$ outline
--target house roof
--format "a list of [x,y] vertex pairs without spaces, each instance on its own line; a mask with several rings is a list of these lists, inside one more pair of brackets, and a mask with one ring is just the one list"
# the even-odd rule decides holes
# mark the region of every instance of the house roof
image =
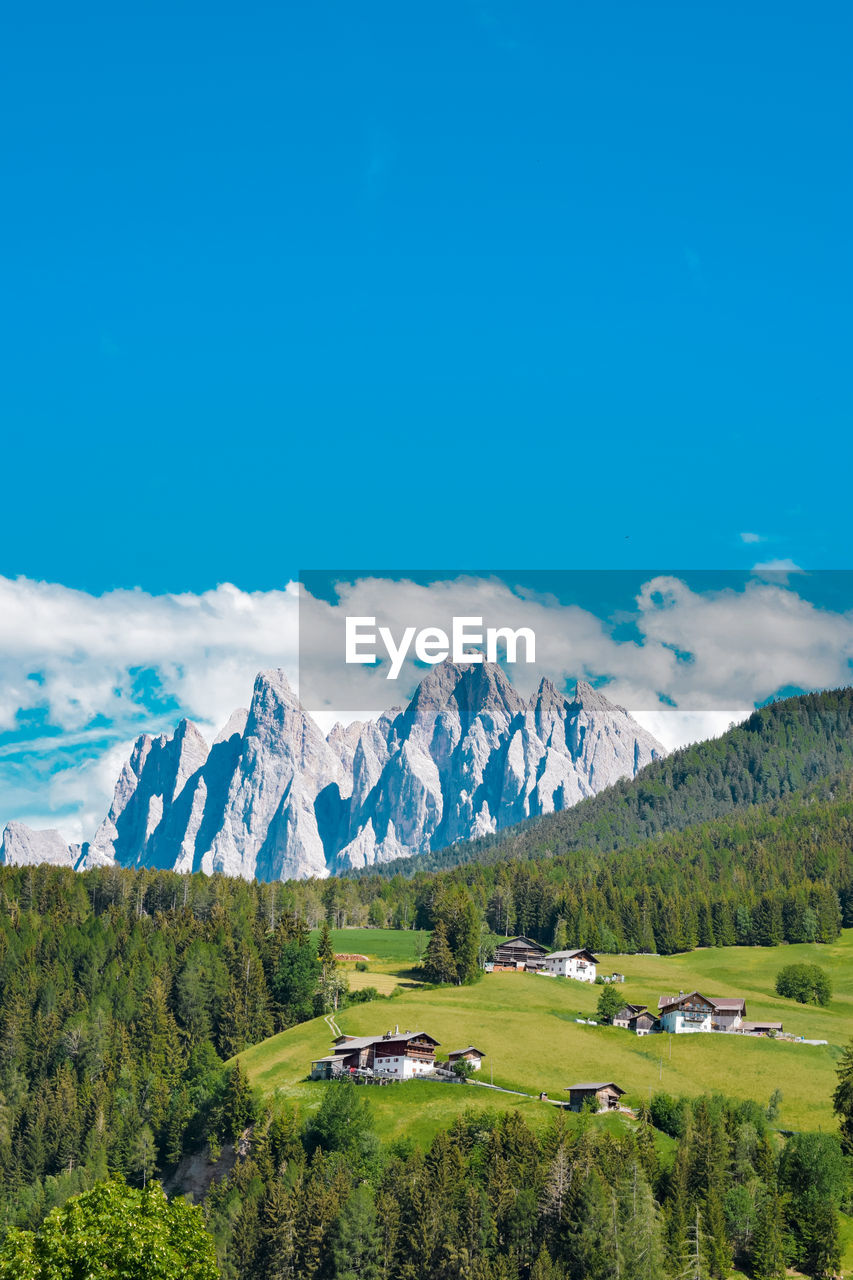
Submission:
[[593,963],[597,964],[599,960],[586,948],[578,948],[580,949],[556,951],[548,953],[545,959],[569,959],[578,956],[584,955],[588,956]]
[[644,1017],[650,1018],[654,1022],[660,1022],[659,1017],[650,1010],[644,1007],[633,1014],[628,1018],[629,1023],[634,1022]]
[[486,1056],[484,1052],[473,1046],[469,1046],[463,1049],[457,1049],[448,1053],[448,1058],[450,1058],[468,1053],[475,1053],[482,1057]]
[[383,1043],[409,1041],[418,1038],[429,1040],[433,1045],[439,1045],[438,1041],[423,1031],[407,1031],[386,1033],[379,1035],[360,1037],[341,1037],[334,1041],[337,1055],[355,1050],[359,1050]]
[[680,993],[675,996],[663,996],[659,998],[658,1006],[659,1010],[676,1007],[688,1000],[699,999],[704,1001],[718,1012],[737,1012],[745,1010],[745,999],[740,997],[708,997],[697,991],[686,993]]
[[752,1031],[764,1029],[771,1029],[779,1031],[783,1031],[783,1025],[781,1022],[761,1021],[751,1021],[743,1020],[740,1025],[740,1028],[745,1031]]
[[334,1053],[323,1056],[317,1059],[312,1060],[312,1064],[339,1061],[339,1055]]
[[605,1088],[611,1088],[617,1091],[620,1095],[626,1092],[613,1082],[583,1082],[569,1085],[566,1089],[571,1092],[581,1091],[596,1092]]
[[626,1015],[630,1017],[638,1015],[639,1013],[648,1011],[646,1005],[637,1005],[626,1003],[620,1009],[615,1016],[620,1017]]
[[523,935],[519,935],[515,937],[505,939],[496,945],[496,952],[502,948],[510,946],[514,943],[522,943],[545,954],[547,952],[547,948],[541,944]]

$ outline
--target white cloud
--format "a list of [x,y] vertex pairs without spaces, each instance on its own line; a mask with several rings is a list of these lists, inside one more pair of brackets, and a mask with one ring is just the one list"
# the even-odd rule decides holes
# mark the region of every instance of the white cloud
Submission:
[[758,576],[768,576],[770,580],[787,581],[787,576],[792,573],[802,573],[806,571],[789,557],[755,563],[752,572]]
[[[246,593],[228,584],[201,594],[154,596],[135,589],[96,596],[57,585],[0,578],[0,730],[20,730],[21,717],[34,728],[25,742],[18,731],[0,745],[0,823],[11,818],[57,826],[70,838],[88,838],[107,809],[114,779],[136,733],[168,730],[185,713],[212,737],[235,707],[247,704],[256,672],[265,667],[281,665],[297,684],[299,587],[292,583],[280,591]],[[399,633],[406,624],[449,626],[453,615],[482,615],[486,625],[532,626],[537,638],[536,668],[517,665],[511,675],[522,693],[529,694],[544,674],[561,686],[577,678],[607,679],[607,696],[627,707],[669,747],[720,732],[783,687],[819,688],[849,684],[853,649],[853,615],[822,611],[798,596],[785,582],[796,566],[782,560],[758,570],[743,588],[697,593],[676,577],[658,577],[645,583],[637,599],[634,638],[615,638],[608,625],[591,612],[493,578],[461,578],[422,585],[405,580],[365,579],[341,584],[335,605],[303,596],[303,624],[310,624],[312,661],[323,696],[308,703],[326,731],[335,715],[348,719],[404,702],[424,671],[409,661],[397,683],[343,663],[343,619],[348,614],[370,614]]]
[[765,536],[754,532],[741,532],[740,537],[741,541],[746,544],[753,544],[760,543],[767,540]]
[[206,593],[154,596],[139,590],[117,590],[97,597],[55,584],[0,578],[0,730],[15,728],[20,711],[42,711],[50,724],[71,732],[87,728],[98,715],[114,725],[136,723],[141,713],[150,714],[151,699],[138,690],[139,671],[156,671],[160,698],[172,700],[210,731],[217,729],[234,707],[245,703],[259,666],[282,666],[294,677],[297,665],[297,593],[293,584],[281,591],[248,593],[226,584]]

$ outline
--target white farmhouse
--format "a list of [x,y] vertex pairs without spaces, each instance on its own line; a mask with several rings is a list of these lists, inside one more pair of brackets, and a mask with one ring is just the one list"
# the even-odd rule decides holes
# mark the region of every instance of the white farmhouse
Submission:
[[344,1034],[335,1040],[332,1054],[312,1062],[312,1078],[329,1079],[348,1073],[371,1072],[375,1075],[403,1079],[432,1074],[435,1068],[435,1051],[439,1041],[422,1031],[401,1031],[396,1027],[383,1035],[358,1037]]
[[558,976],[567,977],[586,982],[595,983],[596,977],[598,960],[587,948],[574,950],[556,951],[545,956],[542,972],[551,976]]
[[698,1032],[727,1032],[737,1030],[741,1026],[746,1010],[745,999],[737,997],[709,998],[695,991],[687,994],[682,992],[677,996],[664,996],[659,999],[659,1015],[663,1030],[674,1034]]

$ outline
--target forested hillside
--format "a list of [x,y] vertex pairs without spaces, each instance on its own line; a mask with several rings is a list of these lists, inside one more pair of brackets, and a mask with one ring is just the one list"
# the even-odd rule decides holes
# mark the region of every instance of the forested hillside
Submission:
[[44,867],[0,870],[0,1224],[35,1225],[49,1208],[114,1170],[139,1183],[177,1164],[185,1148],[233,1139],[241,1126],[244,1084],[223,1068],[223,1060],[280,1029],[316,1015],[342,998],[341,984],[333,972],[326,973],[304,925],[279,907],[284,890],[231,880],[109,870],[85,875]]
[[471,861],[486,862],[557,855],[580,849],[619,850],[641,843],[663,832],[676,832],[689,825],[728,816],[740,809],[785,796],[853,766],[853,688],[793,697],[764,707],[718,738],[691,745],[647,766],[633,781],[623,781],[565,811],[530,820],[480,840],[460,843],[416,859],[399,860],[352,874],[414,875],[423,871],[443,869]]
[[[211,1194],[208,1217],[217,1239],[223,1280],[411,1280],[423,1276],[465,1280],[727,1280],[735,1261],[756,1280],[781,1280],[790,1261],[809,1276],[830,1276],[840,1257],[837,1208],[846,1191],[846,1173],[837,1136],[817,1133],[798,1134],[781,1149],[761,1105],[715,1097],[678,1101],[661,1094],[640,1110],[638,1124],[574,1123],[558,1112],[550,1128],[537,1135],[517,1113],[466,1112],[452,1128],[438,1134],[425,1154],[405,1142],[382,1148],[371,1130],[369,1105],[357,1087],[346,1081],[327,1086],[320,1108],[302,1126],[287,1105],[258,1118],[252,1152]],[[662,1161],[652,1122],[672,1136]]]
[[448,871],[385,879],[380,875],[326,883],[321,891],[333,919],[356,923],[409,922],[425,930],[458,909],[458,894],[472,896],[486,926],[496,934],[522,933],[554,947],[584,945],[608,951],[655,951],[666,954],[703,945],[773,945],[780,942],[831,941],[842,924],[853,925],[853,770],[785,797],[615,851],[584,847],[558,856],[468,863]]

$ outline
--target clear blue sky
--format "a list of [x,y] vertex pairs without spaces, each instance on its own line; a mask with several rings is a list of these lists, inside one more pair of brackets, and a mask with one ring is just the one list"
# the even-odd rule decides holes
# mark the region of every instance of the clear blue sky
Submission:
[[138,584],[152,591],[204,588],[227,579],[249,588],[279,585],[301,566],[730,566],[789,556],[811,567],[850,567],[851,119],[849,3],[541,3],[189,4],[17,6],[6,16],[0,61],[3,150],[2,392],[4,439],[0,570],[94,590]]

